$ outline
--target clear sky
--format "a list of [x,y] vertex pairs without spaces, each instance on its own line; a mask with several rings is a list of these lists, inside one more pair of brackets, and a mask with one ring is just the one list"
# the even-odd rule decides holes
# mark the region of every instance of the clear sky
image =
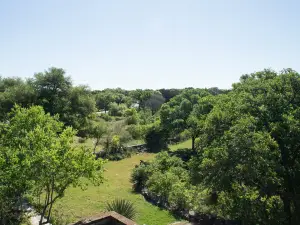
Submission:
[[278,71],[284,68],[292,68],[300,72],[300,1],[277,0],[125,0],[4,0],[0,2],[0,75],[7,76],[32,77],[34,73],[43,71],[52,66],[64,68],[76,84],[87,84],[94,89],[112,88],[119,87],[127,89],[144,88],[153,88],[212,87],[229,88],[233,82],[237,82],[241,75],[268,68],[272,68]]

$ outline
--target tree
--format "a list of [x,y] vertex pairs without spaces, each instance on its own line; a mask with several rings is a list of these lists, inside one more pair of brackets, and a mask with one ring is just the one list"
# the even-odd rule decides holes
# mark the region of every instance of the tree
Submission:
[[[3,124],[1,139],[2,146],[5,150],[2,155],[11,155],[10,165],[7,165],[7,160],[4,165],[9,166],[5,171],[11,171],[18,170],[18,179],[14,181],[9,179],[5,181],[8,188],[16,182],[19,188],[21,197],[26,192],[30,192],[34,197],[43,198],[40,225],[45,217],[48,223],[51,213],[53,203],[64,195],[66,189],[71,185],[84,187],[80,178],[85,177],[91,179],[95,184],[99,184],[102,180],[103,168],[103,160],[96,160],[92,152],[84,147],[79,148],[75,147],[73,143],[75,132],[72,128],[63,128],[63,124],[59,121],[57,116],[53,117],[49,114],[45,113],[42,107],[35,106],[28,109],[17,107],[13,110],[8,124]],[[3,167],[3,161],[1,161],[1,167]]]
[[64,122],[66,126],[72,126],[74,129],[81,130],[88,126],[88,120],[93,114],[96,110],[96,105],[95,100],[91,94],[89,87],[85,86],[78,86],[76,87],[72,87],[69,94],[68,99],[67,105],[65,107],[64,111],[60,112],[60,120]]
[[151,109],[152,113],[153,114],[158,111],[161,106],[165,101],[165,100],[161,93],[160,92],[156,92],[154,93],[150,96],[148,100],[146,100],[144,104],[145,104],[145,107],[147,107]]
[[97,94],[95,95],[97,96],[95,96],[97,108],[100,110],[104,110],[105,112],[106,113],[109,108],[110,103],[114,102],[113,99],[114,101],[112,93],[105,92],[101,92]]
[[106,127],[104,123],[100,123],[102,124],[98,124],[92,127],[91,126],[90,136],[95,139],[94,142],[94,147],[93,151],[95,155],[96,152],[96,149],[97,147],[100,143],[100,141],[104,134],[107,133],[107,125]]
[[166,102],[170,101],[171,98],[175,97],[175,96],[180,94],[181,90],[179,89],[159,89],[159,91],[165,99]]
[[22,79],[18,78],[5,78],[1,79],[0,77],[0,120],[4,122],[7,118],[7,113],[13,108],[14,104],[17,104],[23,107],[28,107],[37,103],[36,97],[37,98],[35,91],[31,85],[28,79],[25,83]]
[[131,92],[132,99],[133,98],[139,105],[139,109],[143,109],[145,108],[145,104],[148,99],[152,96],[153,92],[154,91],[149,89],[143,90],[141,89],[137,89]]
[[46,112],[48,112],[52,115],[59,114],[63,111],[65,106],[67,105],[68,99],[69,94],[72,86],[71,78],[65,76],[65,71],[62,69],[53,67],[43,72],[35,74],[32,83],[36,91],[38,98],[38,104],[42,106]]
[[232,218],[241,220],[245,224],[286,224],[291,225],[300,223],[299,217],[300,213],[299,203],[300,189],[300,157],[299,153],[300,127],[300,75],[291,69],[287,69],[278,74],[270,70],[266,70],[253,74],[242,76],[240,82],[233,85],[233,90],[226,95],[221,96],[206,117],[200,137],[199,156],[191,162],[191,171],[194,177],[194,182],[199,182],[219,194],[218,209],[220,215],[228,215]]
[[195,140],[199,132],[197,126],[197,121],[201,115],[199,115],[200,111],[199,110],[194,112],[194,108],[197,106],[199,101],[203,98],[211,95],[205,90],[188,88],[181,92],[181,94],[177,95],[171,99],[168,103],[163,104],[160,111],[160,119],[162,128],[167,132],[169,136],[173,136],[177,135],[187,129],[193,134]]
[[192,149],[194,152],[195,148],[195,140],[198,136],[200,134],[199,127],[199,121],[194,115],[190,115],[187,121],[187,125],[190,135],[191,133],[192,143]]
[[148,149],[152,152],[158,152],[164,149],[167,149],[167,137],[165,132],[160,127],[155,124],[151,127],[150,127],[146,133],[145,138],[145,142]]
[[87,124],[87,118],[93,114],[96,110],[96,104],[95,100],[87,86],[83,86],[73,87],[72,85],[71,78],[65,75],[65,71],[63,69],[52,67],[42,73],[35,74],[34,78],[30,82],[34,89],[37,95],[37,104],[43,106],[44,110],[52,115],[58,114],[61,121],[67,126],[71,126],[74,128],[79,130],[84,128]]

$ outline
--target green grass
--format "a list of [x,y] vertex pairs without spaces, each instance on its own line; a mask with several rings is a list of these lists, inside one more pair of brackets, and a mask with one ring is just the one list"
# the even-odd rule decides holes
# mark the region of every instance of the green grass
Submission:
[[60,211],[59,212],[74,222],[79,220],[82,218],[98,214],[105,211],[105,206],[107,201],[110,201],[116,198],[122,198],[127,199],[133,202],[137,210],[137,215],[135,220],[138,224],[157,225],[167,225],[177,220],[172,215],[172,214],[153,205],[144,200],[143,196],[132,192],[132,186],[130,179],[131,172],[135,165],[139,164],[140,160],[148,160],[153,159],[154,154],[145,153],[143,154],[139,154],[120,161],[108,162],[105,166],[106,171],[105,171],[104,176],[106,180],[102,185],[98,186],[89,185],[88,189],[83,191],[79,188],[74,188],[72,187],[67,190],[65,196],[55,204],[55,209]]
[[187,148],[191,148],[192,146],[192,141],[190,138],[189,140],[182,142],[178,144],[172,145],[169,146],[170,150],[174,151],[178,149]]

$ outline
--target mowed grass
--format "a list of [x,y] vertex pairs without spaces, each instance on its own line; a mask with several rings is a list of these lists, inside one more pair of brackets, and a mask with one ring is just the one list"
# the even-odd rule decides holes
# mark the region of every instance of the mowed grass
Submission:
[[98,186],[89,185],[88,189],[83,191],[79,188],[74,188],[72,187],[67,190],[65,196],[55,204],[55,209],[59,211],[59,214],[65,216],[70,219],[70,222],[76,222],[82,218],[98,214],[105,211],[105,206],[107,201],[110,201],[116,198],[122,198],[130,200],[134,203],[137,211],[137,215],[135,219],[136,222],[141,225],[145,224],[150,225],[166,225],[176,221],[173,215],[167,211],[153,205],[146,201],[145,200],[142,195],[138,194],[132,192],[132,185],[130,181],[131,172],[134,167],[140,163],[140,160],[150,160],[154,158],[155,154],[142,153],[120,161],[113,161],[106,163],[105,168],[106,170],[104,174],[105,179],[104,183]]
[[172,145],[169,146],[170,150],[174,151],[178,149],[189,148],[191,149],[192,147],[192,141],[190,138],[189,140],[182,142],[178,144]]

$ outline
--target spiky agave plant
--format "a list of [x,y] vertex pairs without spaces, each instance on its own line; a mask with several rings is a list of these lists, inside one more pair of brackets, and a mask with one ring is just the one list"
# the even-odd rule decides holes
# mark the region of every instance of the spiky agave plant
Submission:
[[136,215],[136,211],[134,206],[132,202],[128,200],[124,199],[116,199],[112,201],[107,203],[106,206],[106,210],[109,211],[114,211],[128,218],[129,219],[133,219]]

